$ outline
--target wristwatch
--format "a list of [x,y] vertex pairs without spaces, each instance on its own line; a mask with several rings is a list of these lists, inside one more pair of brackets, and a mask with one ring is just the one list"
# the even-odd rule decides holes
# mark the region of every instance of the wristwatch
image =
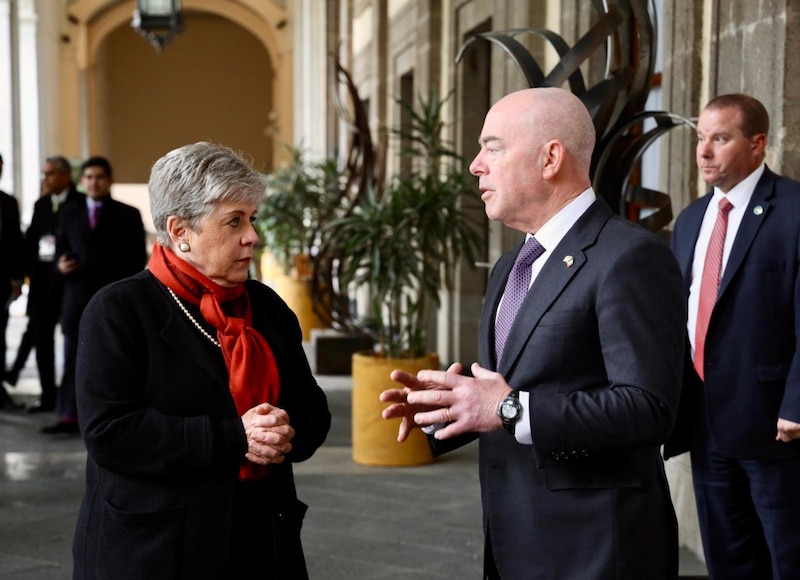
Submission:
[[519,391],[514,389],[509,395],[502,400],[498,408],[497,414],[501,420],[503,426],[510,434],[514,435],[517,422],[522,418],[522,407],[519,401]]

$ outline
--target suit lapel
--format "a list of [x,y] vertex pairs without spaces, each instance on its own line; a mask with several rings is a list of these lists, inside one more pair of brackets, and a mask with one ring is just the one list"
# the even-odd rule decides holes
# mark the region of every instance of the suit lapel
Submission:
[[494,351],[494,322],[496,318],[497,310],[507,280],[515,259],[524,244],[520,244],[515,251],[507,253],[499,260],[490,277],[479,327],[480,364],[485,368],[497,368]]
[[[727,262],[722,277],[718,294],[718,300],[723,296],[731,280],[742,265],[752,243],[764,220],[768,218],[770,207],[768,200],[773,194],[775,182],[775,174],[765,167],[764,173],[756,186],[749,204],[746,209],[739,227]],[[755,211],[755,207],[760,207],[761,211]]]
[[[612,215],[611,211],[603,201],[598,199],[581,217],[552,252],[543,268],[539,273],[524,301],[509,333],[502,357],[497,366],[497,371],[504,375],[510,370],[521,353],[523,346],[538,324],[541,318],[570,282],[579,272],[587,260],[584,250],[594,244],[601,229]],[[496,311],[499,296],[496,296],[492,310]],[[564,260],[569,255],[572,259],[571,266]],[[507,273],[502,279],[504,284],[507,277]]]

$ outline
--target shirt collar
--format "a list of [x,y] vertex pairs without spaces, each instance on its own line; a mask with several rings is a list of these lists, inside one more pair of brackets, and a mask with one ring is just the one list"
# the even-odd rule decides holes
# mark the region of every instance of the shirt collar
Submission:
[[98,207],[102,207],[104,199],[96,200],[93,199],[88,196],[86,196],[87,207],[90,209],[96,206]]
[[[567,204],[545,223],[535,234],[536,240],[547,250],[552,250],[557,246],[572,227],[591,205],[596,201],[597,197],[593,189],[589,187],[578,196]],[[526,241],[532,234],[529,233],[526,237]]]
[[732,188],[726,194],[716,187],[714,189],[714,193],[711,202],[718,204],[723,197],[727,198],[734,207],[743,209],[748,205],[757,184],[764,172],[766,164],[762,163],[759,167]]

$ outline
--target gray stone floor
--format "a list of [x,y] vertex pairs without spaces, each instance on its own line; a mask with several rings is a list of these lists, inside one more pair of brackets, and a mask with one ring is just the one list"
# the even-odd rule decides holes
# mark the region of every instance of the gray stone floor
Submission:
[[[328,394],[334,422],[328,441],[312,459],[296,467],[298,494],[310,507],[304,524],[303,539],[311,579],[324,580],[477,579],[481,577],[482,540],[476,445],[469,447],[421,467],[385,468],[359,466],[351,460],[350,433],[350,377],[318,376],[318,380]],[[75,519],[82,492],[85,450],[79,436],[43,436],[38,429],[54,420],[53,416],[0,411],[0,580],[58,580],[71,578],[71,541]],[[33,401],[38,391],[34,359],[32,355],[17,387],[8,391],[19,401]],[[22,305],[14,303],[8,335],[10,361],[25,325]],[[682,574],[703,574],[703,567],[690,552],[682,551]]]

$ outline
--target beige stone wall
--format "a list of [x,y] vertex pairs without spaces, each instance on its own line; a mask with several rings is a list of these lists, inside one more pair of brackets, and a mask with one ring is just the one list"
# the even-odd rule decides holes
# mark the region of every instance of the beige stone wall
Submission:
[[[696,117],[700,108],[702,77],[702,50],[703,46],[702,31],[703,5],[699,2],[666,2],[663,21],[664,51],[663,58],[662,93],[663,109],[690,118]],[[662,149],[660,189],[671,196],[673,209],[675,215],[691,201],[697,197],[697,173],[694,158],[696,135],[693,127],[675,129],[663,138],[665,145]]]
[[[800,141],[794,128],[800,118],[797,65],[791,55],[800,51],[800,38],[787,32],[798,25],[798,3],[781,0],[761,2],[710,0],[694,2],[685,1],[665,2],[664,33],[665,39],[663,84],[665,109],[685,116],[696,117],[708,99],[719,94],[741,92],[752,95],[762,101],[770,114],[771,128],[766,161],[772,169],[796,178],[800,177]],[[698,180],[694,156],[694,133],[677,129],[668,138],[669,145],[663,152],[661,181],[663,190],[671,193],[675,214],[706,190],[705,184]]]
[[786,1],[766,2],[719,2],[712,27],[711,52],[709,62],[710,96],[734,92],[747,93],[759,99],[769,111],[773,128],[768,144],[767,162],[774,169],[781,172],[786,139],[790,137],[784,131],[784,78],[787,53]]
[[202,140],[221,143],[242,151],[253,159],[254,166],[261,170],[272,168],[272,139],[268,132],[270,113],[273,109],[272,96],[273,73],[271,60],[264,47],[253,35],[220,16],[193,13],[186,15],[186,31],[159,55],[129,27],[120,27],[108,36],[100,51],[101,56],[94,70],[93,94],[95,106],[94,152],[108,155],[113,160],[117,181],[136,183],[146,182],[152,165],[160,156],[175,147]]
[[145,180],[154,156],[185,142],[207,139],[226,143],[251,155],[258,169],[267,170],[286,155],[284,147],[273,147],[274,143],[293,143],[293,68],[291,4],[269,0],[183,0],[182,5],[187,28],[159,55],[129,27],[136,0],[60,0],[65,7],[64,40],[60,49],[60,80],[49,88],[60,93],[58,117],[62,120],[52,134],[60,136],[61,152],[72,157],[84,157],[90,154],[108,154],[119,168],[119,179]]

